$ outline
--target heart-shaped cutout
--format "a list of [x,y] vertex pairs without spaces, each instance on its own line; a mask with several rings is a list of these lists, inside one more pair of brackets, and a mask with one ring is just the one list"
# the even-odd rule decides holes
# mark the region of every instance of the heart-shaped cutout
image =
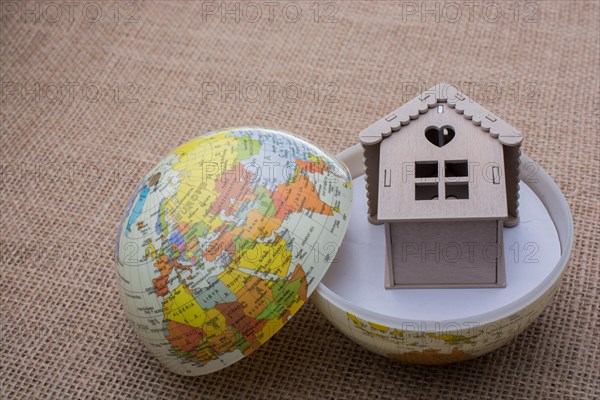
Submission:
[[453,128],[449,126],[437,127],[433,126],[426,129],[425,134],[426,137],[429,142],[441,148],[451,142],[455,135],[455,132]]

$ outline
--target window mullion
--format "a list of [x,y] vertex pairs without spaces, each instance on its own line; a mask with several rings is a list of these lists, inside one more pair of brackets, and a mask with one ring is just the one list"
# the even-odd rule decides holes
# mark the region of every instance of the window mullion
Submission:
[[438,171],[439,180],[438,185],[439,200],[445,200],[445,184],[444,184],[446,179],[445,176],[445,162],[439,162],[438,165],[439,170]]

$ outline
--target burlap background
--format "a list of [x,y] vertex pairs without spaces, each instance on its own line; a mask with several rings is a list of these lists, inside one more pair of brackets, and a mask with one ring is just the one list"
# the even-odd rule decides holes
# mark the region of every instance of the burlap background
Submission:
[[[292,3],[274,2],[272,18],[267,4],[258,2],[262,15],[255,23],[257,8],[229,2],[230,14],[220,15],[225,3],[173,2],[120,3],[118,15],[112,2],[90,4],[75,0],[71,14],[64,2],[2,3],[1,42],[1,241],[1,397],[12,399],[216,399],[445,398],[598,399],[600,374],[599,323],[599,247],[600,5],[593,1],[499,2],[491,9],[476,1],[472,14],[465,3],[376,2]],[[310,303],[275,338],[248,358],[216,374],[195,378],[178,377],[164,370],[142,347],[127,324],[117,295],[112,248],[118,222],[137,180],[169,150],[201,133],[221,127],[248,124],[280,128],[301,134],[335,153],[356,142],[359,131],[416,93],[439,81],[451,82],[525,133],[524,151],[551,174],[568,198],[576,225],[575,245],[564,283],[548,308],[529,330],[505,347],[483,358],[443,368],[398,364],[365,351],[338,333]],[[63,7],[59,17],[52,3]]]

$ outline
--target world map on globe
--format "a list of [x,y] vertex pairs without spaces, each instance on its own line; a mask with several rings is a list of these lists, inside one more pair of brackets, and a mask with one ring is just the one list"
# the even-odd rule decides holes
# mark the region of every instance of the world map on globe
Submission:
[[142,180],[129,202],[119,230],[116,249],[116,268],[120,294],[134,329],[153,354],[174,372],[189,375],[205,374],[223,368],[250,354],[274,335],[303,304],[318,284],[335,256],[347,227],[352,197],[352,181],[346,166],[308,142],[286,133],[258,128],[240,128],[217,132],[194,139],[173,151]]

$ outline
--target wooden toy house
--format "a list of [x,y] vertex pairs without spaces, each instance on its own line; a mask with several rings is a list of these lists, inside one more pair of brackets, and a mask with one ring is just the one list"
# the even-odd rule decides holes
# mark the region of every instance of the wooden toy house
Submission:
[[515,226],[518,222],[519,159],[522,134],[450,85],[438,84],[359,133],[364,152],[369,220],[375,224],[385,224],[386,240],[386,263],[385,284],[387,288],[414,287],[504,287],[506,283],[503,252],[503,226]]

